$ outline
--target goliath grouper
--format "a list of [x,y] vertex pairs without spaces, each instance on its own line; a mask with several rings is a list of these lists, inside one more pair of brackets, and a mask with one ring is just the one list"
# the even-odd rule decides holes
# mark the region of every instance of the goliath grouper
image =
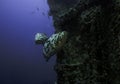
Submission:
[[55,55],[59,50],[61,50],[67,39],[68,33],[65,31],[61,31],[63,32],[59,32],[55,34],[54,34],[50,37],[49,38],[45,35],[47,34],[41,33],[37,33],[35,36],[35,40],[36,44],[43,44],[43,52],[44,56],[46,59],[47,62],[49,60],[51,56]]

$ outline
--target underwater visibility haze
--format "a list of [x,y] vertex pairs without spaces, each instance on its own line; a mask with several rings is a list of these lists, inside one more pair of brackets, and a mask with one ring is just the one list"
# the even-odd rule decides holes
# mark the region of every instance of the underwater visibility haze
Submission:
[[42,45],[36,45],[34,41],[34,37],[37,32],[39,32],[46,33],[48,37],[49,36],[54,33],[54,29],[52,25],[52,17],[49,17],[48,14],[49,8],[47,4],[47,0],[0,0],[0,84],[53,84],[56,79],[56,75],[53,69],[53,68],[55,61],[55,57],[52,57],[52,60],[51,58],[47,64],[43,56],[42,49]]

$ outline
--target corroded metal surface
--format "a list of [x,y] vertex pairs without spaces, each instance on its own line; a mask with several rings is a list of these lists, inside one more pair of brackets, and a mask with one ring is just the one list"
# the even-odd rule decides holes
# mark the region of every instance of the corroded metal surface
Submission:
[[[71,7],[67,8],[67,10],[62,13],[56,10],[57,11],[56,16],[54,11],[53,15],[54,24],[56,31],[64,31],[64,30],[69,32],[69,38],[64,46],[62,50],[57,53],[57,59],[55,67],[58,76],[57,83],[58,84],[120,84],[120,0],[79,0],[73,5],[72,3]],[[50,8],[52,4],[53,3],[49,3]],[[57,0],[52,1],[55,3]],[[62,5],[58,5],[61,7],[62,9]],[[53,9],[55,8],[51,8],[51,10]],[[62,0],[61,0],[61,2],[62,4]]]

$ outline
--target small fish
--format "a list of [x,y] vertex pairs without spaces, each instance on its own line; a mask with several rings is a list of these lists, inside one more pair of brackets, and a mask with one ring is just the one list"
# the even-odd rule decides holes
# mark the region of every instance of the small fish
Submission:
[[31,14],[35,14],[35,11],[32,11]]
[[40,10],[37,6],[37,11],[39,11]]
[[42,14],[43,15],[45,16],[45,13],[43,11]]
[[50,16],[48,14],[48,18],[50,21]]

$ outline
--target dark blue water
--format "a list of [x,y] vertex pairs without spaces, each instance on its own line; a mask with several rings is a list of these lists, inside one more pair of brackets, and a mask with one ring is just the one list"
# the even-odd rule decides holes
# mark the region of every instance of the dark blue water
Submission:
[[0,84],[54,84],[54,82],[56,79],[56,75],[53,69],[53,67],[55,63],[55,57],[52,57],[48,63],[46,62],[42,54],[42,46],[40,45],[35,45],[34,40],[34,36],[37,32],[41,32],[46,33],[49,37],[54,31],[54,29],[52,25],[52,17],[49,17],[48,19],[48,14],[49,8],[47,4],[46,0],[0,0]]

